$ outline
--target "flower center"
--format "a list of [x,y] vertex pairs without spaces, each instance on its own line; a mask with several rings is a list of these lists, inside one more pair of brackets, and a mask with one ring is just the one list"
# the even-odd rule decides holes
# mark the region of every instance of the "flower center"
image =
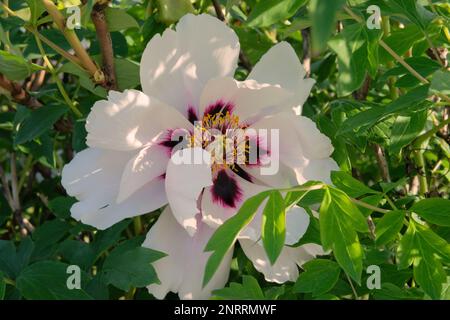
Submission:
[[209,152],[211,156],[211,160],[213,176],[216,176],[219,171],[228,168],[234,171],[236,170],[236,165],[247,163],[250,146],[245,127],[239,121],[239,117],[227,111],[226,113],[220,112],[212,114],[205,114],[202,120],[194,123],[194,134],[190,137],[189,147],[201,147]]

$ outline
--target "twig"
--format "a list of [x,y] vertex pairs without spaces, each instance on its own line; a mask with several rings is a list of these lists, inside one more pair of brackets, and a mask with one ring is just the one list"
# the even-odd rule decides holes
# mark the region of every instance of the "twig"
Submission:
[[[250,61],[243,51],[241,50],[239,54],[239,59],[243,67],[249,71],[253,70],[252,69],[252,65]],[[217,18],[222,21],[226,23],[226,19],[222,11],[220,3],[216,0],[211,0],[212,3],[216,13]]]
[[102,55],[103,69],[105,76],[105,87],[108,89],[117,90],[117,83],[115,71],[114,60],[114,55],[111,37],[106,20],[105,9],[107,7],[107,3],[102,4],[98,3],[94,5],[91,15],[91,18],[94,24]]
[[46,54],[41,42],[39,38],[35,34],[35,39],[39,50],[47,67],[52,75],[60,92],[64,99],[66,103],[73,112],[77,117],[81,117],[83,115],[82,114],[75,105],[69,97],[66,91],[53,66]]
[[302,62],[304,68],[306,72],[306,76],[309,77],[311,72],[311,35],[310,28],[306,28],[301,30],[302,38],[303,38],[302,47],[303,51]]
[[98,68],[92,60],[74,31],[66,28],[65,19],[52,0],[41,0],[47,11],[49,13],[56,25],[64,35],[66,39],[74,50],[76,55],[80,60],[83,66],[90,74],[93,78],[96,83],[103,84],[105,79],[103,72]]
[[353,294],[355,298],[355,300],[358,300],[359,298],[356,290],[352,282],[350,277],[349,277],[347,273],[345,273],[347,278],[352,290]]
[[[429,81],[418,73],[415,69],[410,66],[405,60],[394,51],[381,39],[379,42],[380,46],[382,46],[391,56],[414,76],[423,84],[429,84]],[[362,23],[363,22],[361,18],[355,14],[354,15],[353,11],[346,6],[344,6],[344,10],[355,20],[358,22]],[[444,94],[438,93],[437,95],[443,99],[449,102],[450,102],[450,97],[449,97]]]
[[382,177],[385,182],[391,182],[391,180],[388,163],[387,162],[384,151],[380,145],[376,143],[373,146],[375,154],[375,155],[380,171]]
[[16,102],[28,106],[32,108],[36,108],[42,106],[42,105],[36,98],[31,96],[21,85],[8,79],[2,74],[0,74],[0,87],[10,92],[12,99]]

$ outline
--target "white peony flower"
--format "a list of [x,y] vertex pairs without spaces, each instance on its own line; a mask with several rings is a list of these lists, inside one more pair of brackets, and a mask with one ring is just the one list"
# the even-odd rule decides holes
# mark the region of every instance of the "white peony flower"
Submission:
[[[81,152],[63,169],[62,183],[68,194],[80,200],[70,210],[74,218],[99,229],[107,228],[123,219],[147,213],[169,204],[149,232],[143,245],[169,254],[154,264],[161,284],[149,285],[149,290],[156,298],[164,298],[169,291],[177,292],[182,299],[204,299],[210,296],[212,290],[223,287],[227,281],[232,257],[231,251],[206,287],[202,288],[203,273],[209,254],[203,251],[214,230],[226,220],[235,214],[245,199],[267,189],[297,185],[309,180],[329,181],[330,171],[338,168],[330,156],[333,150],[331,143],[308,118],[296,115],[307,98],[314,81],[304,78],[305,72],[292,47],[285,42],[278,43],[264,55],[245,81],[235,81],[233,77],[237,64],[240,48],[236,33],[213,16],[188,14],[179,21],[175,31],[167,29],[162,36],[156,35],[148,44],[142,56],[140,74],[143,92],[127,89],[123,93],[111,91],[107,100],[96,101],[86,122],[88,149]],[[297,280],[299,266],[322,252],[321,247],[313,244],[296,247],[289,247],[302,237],[309,223],[309,215],[301,208],[295,207],[287,213],[286,245],[276,263],[271,266],[260,241],[261,211],[239,236],[240,245],[257,270],[265,275],[266,280],[279,283]],[[253,139],[253,148],[248,141],[241,155],[245,161],[237,163],[220,163],[221,158],[231,154],[217,154],[217,137],[209,133],[213,128],[220,131],[244,129],[279,130],[279,144],[263,143],[259,136]],[[254,164],[249,162],[249,153],[258,149],[266,149],[266,156],[280,162],[277,174],[263,175],[261,170],[268,165],[260,156]],[[210,140],[197,142],[192,136],[199,123]],[[198,164],[180,163],[180,158],[195,154],[205,160]],[[238,148],[231,149],[232,155],[239,155]]]

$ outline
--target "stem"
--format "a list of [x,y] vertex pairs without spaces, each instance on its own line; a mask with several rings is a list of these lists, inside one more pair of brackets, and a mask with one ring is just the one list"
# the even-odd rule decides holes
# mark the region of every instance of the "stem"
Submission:
[[352,282],[350,277],[349,277],[347,273],[345,273],[348,281],[351,287],[353,294],[355,298],[355,300],[358,300],[359,298],[356,290]]
[[378,144],[374,144],[374,149],[376,158],[380,172],[382,177],[385,182],[391,182],[391,180],[388,163],[386,159],[384,151],[380,145]]
[[[390,76],[388,79],[388,84],[391,100],[396,100],[399,96],[397,88],[395,86],[396,79],[395,76]],[[382,21],[383,33],[386,38],[390,33],[390,22],[389,17],[384,17],[383,16]],[[387,65],[390,69],[394,68],[394,63],[391,61],[387,61]]]
[[[423,84],[429,84],[428,80],[422,76],[415,70],[400,56],[394,51],[382,40],[380,40],[379,43],[391,56],[414,76]],[[352,12],[353,11],[346,6],[343,6],[344,10],[355,20],[360,23],[362,23],[363,22],[361,18]],[[444,94],[438,93],[436,95],[449,102],[450,102],[450,97]]]
[[104,76],[103,71],[99,70],[86,51],[82,45],[78,37],[74,31],[66,28],[64,16],[60,13],[58,9],[52,0],[42,0],[43,4],[57,26],[64,35],[66,39],[74,50],[77,56],[80,60],[85,69],[90,73],[96,83],[104,83]]
[[82,117],[82,114],[78,109],[73,103],[69,97],[66,91],[53,66],[49,60],[47,56],[40,40],[38,36],[36,35],[35,34],[35,39],[39,50],[43,58],[43,59],[54,79],[58,88],[66,103],[73,112],[78,118]]
[[142,234],[143,229],[141,217],[140,216],[136,216],[133,220],[134,229],[135,235],[139,235]]
[[117,90],[117,83],[114,62],[114,55],[110,33],[108,27],[104,10],[107,4],[100,4],[98,3],[94,5],[91,15],[92,20],[95,26],[97,37],[98,38],[101,50],[103,66],[103,70],[105,74],[106,80],[105,86],[109,89]]
[[39,39],[50,47],[63,57],[75,64],[80,66],[82,65],[81,60],[77,57],[69,53],[50,40],[33,28],[28,26],[24,27],[36,36],[40,38]]
[[385,214],[386,213],[390,212],[391,210],[384,209],[373,206],[362,201],[357,199],[351,198],[350,198],[352,202],[359,206],[364,207],[370,210],[381,213]]
[[[212,3],[216,13],[217,18],[222,21],[226,23],[226,18],[223,13],[221,7],[220,3],[216,0],[211,0]],[[250,61],[243,51],[241,50],[239,54],[239,59],[243,67],[250,71],[252,70],[252,66]]]

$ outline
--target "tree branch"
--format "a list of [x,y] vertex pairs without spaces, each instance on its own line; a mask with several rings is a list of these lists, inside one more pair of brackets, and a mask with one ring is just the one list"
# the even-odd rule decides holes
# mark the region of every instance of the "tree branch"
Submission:
[[[249,71],[250,71],[252,70],[252,66],[250,61],[243,51],[241,49],[239,56],[240,63],[241,63],[243,67]],[[216,13],[217,18],[222,21],[226,23],[226,19],[222,11],[220,4],[217,0],[211,0],[212,3]]]
[[117,90],[117,82],[114,63],[114,55],[111,37],[106,20],[105,9],[109,3],[107,2],[102,4],[98,3],[94,5],[91,15],[91,18],[95,26],[96,30],[97,37],[99,41],[102,57],[103,67],[103,71],[105,75],[105,87],[108,89]]
[[12,99],[16,102],[23,105],[28,106],[32,108],[37,108],[43,105],[35,98],[31,96],[21,85],[8,79],[2,74],[0,74],[0,87],[10,92]]

